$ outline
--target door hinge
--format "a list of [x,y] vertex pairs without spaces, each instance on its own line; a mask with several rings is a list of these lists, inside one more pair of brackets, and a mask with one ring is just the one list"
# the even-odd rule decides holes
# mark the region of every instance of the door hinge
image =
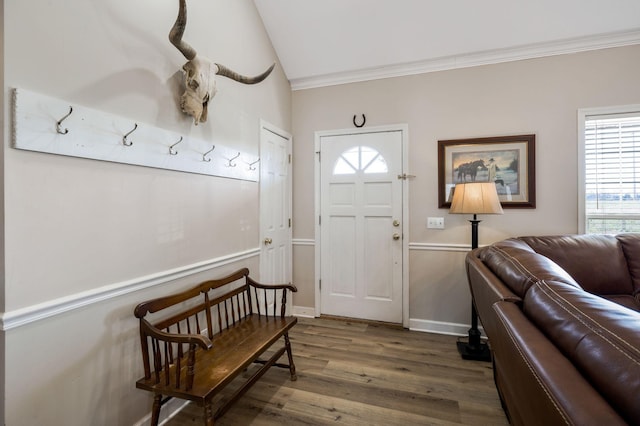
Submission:
[[288,163],[291,164],[292,160],[292,155],[290,154],[288,154]]
[[318,156],[318,160],[320,163],[321,159],[321,151],[316,151],[316,153]]
[[290,217],[288,220],[288,227],[291,228],[292,226],[292,220]]
[[319,216],[318,220],[318,224],[321,225],[321,216]]
[[320,278],[319,283],[319,288],[321,291],[322,286],[322,282]]

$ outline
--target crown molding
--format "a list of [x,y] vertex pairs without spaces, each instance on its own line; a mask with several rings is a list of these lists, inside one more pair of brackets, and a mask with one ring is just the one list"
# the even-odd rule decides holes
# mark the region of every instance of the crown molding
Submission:
[[346,72],[329,74],[306,78],[292,79],[290,82],[292,90],[301,90],[396,77],[479,66],[581,52],[640,44],[640,28],[629,31],[613,33],[514,47],[438,58],[420,61]]

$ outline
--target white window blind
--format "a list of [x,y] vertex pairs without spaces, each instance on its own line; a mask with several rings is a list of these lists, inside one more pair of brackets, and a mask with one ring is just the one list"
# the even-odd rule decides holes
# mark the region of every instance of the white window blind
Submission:
[[585,232],[590,233],[640,232],[640,112],[632,113],[585,117],[584,135],[585,187]]

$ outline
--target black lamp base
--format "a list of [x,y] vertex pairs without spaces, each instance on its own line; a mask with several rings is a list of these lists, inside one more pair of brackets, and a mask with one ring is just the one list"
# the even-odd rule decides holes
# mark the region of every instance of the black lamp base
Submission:
[[477,346],[473,346],[468,344],[469,343],[459,341],[457,343],[457,347],[462,359],[469,360],[483,361],[487,362],[491,362],[491,355],[490,350],[487,344],[483,343]]
[[491,355],[490,350],[487,344],[481,341],[481,333],[478,329],[477,324],[477,314],[473,305],[472,308],[472,326],[468,331],[469,340],[468,343],[457,341],[457,347],[462,358],[466,360],[474,360],[491,362]]

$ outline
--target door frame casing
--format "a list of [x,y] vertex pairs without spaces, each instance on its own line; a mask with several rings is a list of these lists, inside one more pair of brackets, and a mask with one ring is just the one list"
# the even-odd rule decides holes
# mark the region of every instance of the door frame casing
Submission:
[[[315,160],[314,164],[315,208],[315,316],[319,317],[321,313],[321,295],[320,291],[321,267],[321,227],[320,223],[321,209],[321,169],[320,165],[321,157],[321,138],[329,136],[351,135],[401,131],[402,149],[402,175],[408,175],[408,124],[394,124],[390,125],[365,127],[361,128],[328,130],[315,132]],[[409,254],[408,221],[408,179],[402,179],[402,222],[401,226],[402,244],[402,323],[404,328],[409,328],[409,271],[408,258]]]

